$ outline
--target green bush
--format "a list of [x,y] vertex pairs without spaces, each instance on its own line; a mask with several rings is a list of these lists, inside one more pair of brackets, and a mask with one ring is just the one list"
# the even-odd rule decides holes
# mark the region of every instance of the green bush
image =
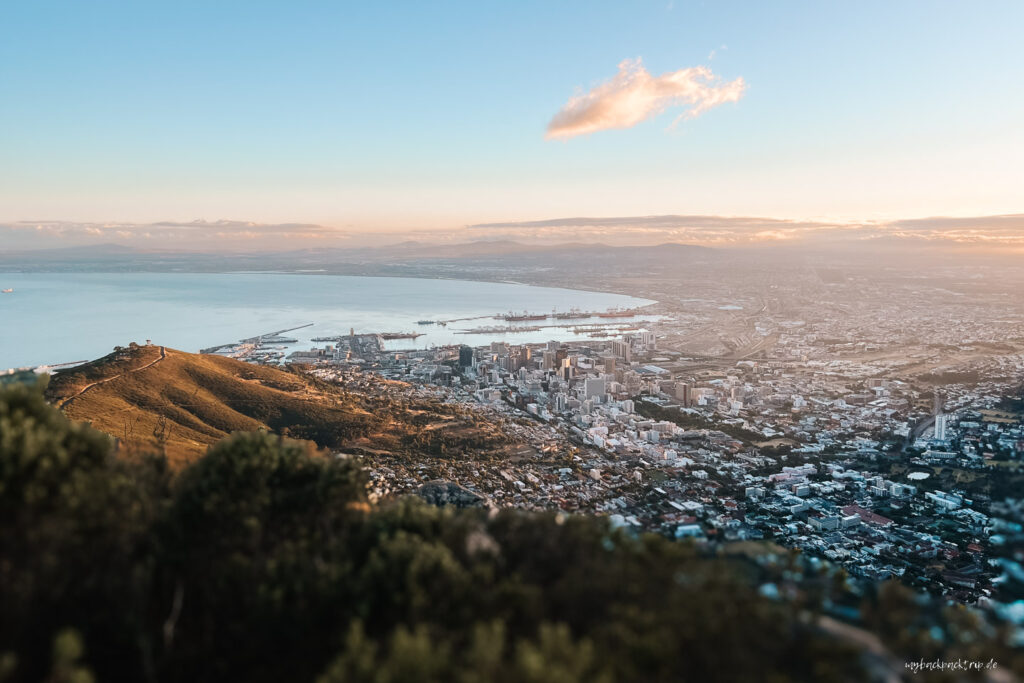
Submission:
[[71,424],[41,398],[39,388],[0,389],[0,680],[149,681],[239,680],[244,681],[482,681],[856,680],[860,673],[853,649],[825,635],[810,622],[798,602],[765,599],[731,559],[706,557],[691,546],[652,536],[627,537],[598,518],[436,508],[408,498],[373,507],[366,503],[363,473],[352,464],[267,433],[235,434],[176,476],[159,457],[126,463],[112,456],[110,440],[86,426]]

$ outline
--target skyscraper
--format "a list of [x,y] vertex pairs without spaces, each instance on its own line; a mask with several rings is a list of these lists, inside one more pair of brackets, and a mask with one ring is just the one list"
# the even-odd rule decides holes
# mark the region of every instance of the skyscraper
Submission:
[[585,380],[584,393],[585,398],[593,398],[602,396],[606,391],[606,383],[604,378],[589,378]]
[[942,399],[940,393],[936,390],[934,400],[934,430],[933,439],[940,441],[945,441],[947,436],[947,416],[943,411]]

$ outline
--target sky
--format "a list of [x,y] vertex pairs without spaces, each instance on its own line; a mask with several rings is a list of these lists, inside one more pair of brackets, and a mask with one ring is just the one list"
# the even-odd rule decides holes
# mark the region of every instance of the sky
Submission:
[[[181,2],[11,2],[0,6],[0,240],[19,248],[114,238],[135,242],[237,244],[272,234],[302,242],[405,235],[464,236],[516,234],[537,230],[534,221],[618,217],[622,235],[646,229],[628,217],[739,217],[807,223],[889,225],[913,219],[1018,215],[1024,211],[1024,63],[1018,46],[1024,29],[1024,3],[1018,2],[605,2]],[[770,227],[745,232],[749,239],[774,239],[786,234]],[[585,238],[591,227],[572,224],[568,235]]]

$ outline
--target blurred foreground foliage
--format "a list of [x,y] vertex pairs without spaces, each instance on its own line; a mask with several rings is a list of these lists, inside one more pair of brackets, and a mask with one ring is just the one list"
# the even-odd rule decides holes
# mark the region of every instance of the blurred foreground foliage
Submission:
[[[114,457],[108,436],[69,421],[44,401],[40,388],[17,385],[0,390],[0,680],[101,681],[214,680],[538,682],[694,680],[856,680],[863,674],[857,649],[817,627],[804,600],[768,600],[734,558],[702,556],[694,547],[653,536],[627,537],[595,518],[434,508],[412,498],[368,506],[362,472],[352,463],[310,451],[306,446],[264,433],[239,433],[214,446],[205,457],[175,475],[160,458],[125,461]],[[880,598],[872,617],[886,637],[917,616],[901,595]]]

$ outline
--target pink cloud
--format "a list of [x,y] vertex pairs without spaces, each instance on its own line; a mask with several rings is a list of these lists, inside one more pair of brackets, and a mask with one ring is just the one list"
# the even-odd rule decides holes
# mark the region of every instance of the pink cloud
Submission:
[[549,123],[545,138],[550,139],[565,139],[604,130],[629,128],[672,107],[684,106],[689,107],[676,119],[694,117],[720,104],[738,101],[747,87],[742,77],[725,83],[705,66],[691,67],[653,77],[644,67],[640,59],[621,61],[618,73],[611,79],[582,94],[573,96]]

